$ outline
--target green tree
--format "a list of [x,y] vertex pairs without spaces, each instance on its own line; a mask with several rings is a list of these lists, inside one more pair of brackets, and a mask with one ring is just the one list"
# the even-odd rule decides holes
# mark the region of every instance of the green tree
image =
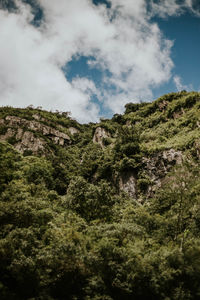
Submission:
[[112,191],[109,184],[104,181],[103,180],[99,182],[98,186],[88,183],[84,178],[79,176],[74,178],[70,183],[64,202],[66,203],[67,207],[73,210],[88,221],[96,219],[105,219],[109,218],[111,208],[114,203],[112,197]]

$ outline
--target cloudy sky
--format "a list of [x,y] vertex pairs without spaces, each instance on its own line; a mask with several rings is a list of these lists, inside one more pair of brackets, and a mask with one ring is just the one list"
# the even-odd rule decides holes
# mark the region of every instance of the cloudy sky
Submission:
[[73,117],[82,122],[97,121],[100,116],[109,117],[116,113],[123,113],[124,105],[129,102],[151,101],[165,93],[184,89],[189,90],[200,90],[200,63],[199,59],[200,39],[200,6],[198,0],[73,0],[0,0],[0,106],[10,105],[17,107],[25,107],[29,105],[40,106],[48,110],[71,111]]

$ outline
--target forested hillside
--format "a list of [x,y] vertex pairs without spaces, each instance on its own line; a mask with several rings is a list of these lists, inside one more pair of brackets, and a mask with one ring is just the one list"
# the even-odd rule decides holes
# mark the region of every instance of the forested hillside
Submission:
[[151,103],[127,104],[123,115],[115,114],[111,120],[103,119],[98,123],[80,124],[71,118],[69,113],[49,112],[31,107],[24,109],[0,107],[0,300],[52,300],[83,299],[87,300],[136,299],[185,299],[200,299],[200,129],[200,93],[183,91],[166,95]]

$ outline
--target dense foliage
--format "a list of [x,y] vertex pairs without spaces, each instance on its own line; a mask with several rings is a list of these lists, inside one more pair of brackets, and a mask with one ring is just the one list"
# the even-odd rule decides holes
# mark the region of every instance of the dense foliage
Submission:
[[[44,118],[43,122],[56,128],[60,125],[66,128],[73,126],[79,129],[80,134],[72,137],[72,143],[65,147],[54,145],[49,141],[47,145],[50,150],[46,155],[32,155],[28,153],[21,154],[7,141],[0,142],[0,299],[4,300],[91,299],[154,299],[200,299],[200,196],[198,142],[200,138],[198,122],[200,114],[200,94],[184,92],[166,95],[152,103],[127,104],[125,115],[115,115],[112,120],[102,120],[100,124],[81,125],[68,117],[31,108],[23,110],[8,108],[1,108],[0,113],[1,118],[11,115],[32,119],[32,115],[37,112]],[[149,157],[171,147],[182,151],[184,158],[181,164],[172,166],[167,174],[163,177],[161,186],[147,199],[147,191],[152,179],[144,175],[143,157]],[[135,172],[137,179],[137,199],[119,189],[120,175],[128,172]],[[104,148],[92,142],[93,135],[98,125],[110,132],[110,137],[104,140]]]

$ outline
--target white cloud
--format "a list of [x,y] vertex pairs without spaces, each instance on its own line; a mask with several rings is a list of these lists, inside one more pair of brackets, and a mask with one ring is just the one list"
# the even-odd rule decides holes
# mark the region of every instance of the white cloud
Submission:
[[100,97],[100,93],[98,89],[96,87],[93,81],[88,79],[89,78],[83,78],[77,77],[72,80],[72,85],[74,88],[79,90],[83,92],[86,92],[91,95],[97,95],[95,96]]
[[[150,23],[145,0],[112,0],[112,9],[107,9],[105,5],[94,6],[90,0],[50,0],[38,0],[44,12],[44,19],[40,27],[34,27],[29,23],[33,17],[29,6],[17,1],[17,6],[21,9],[16,13],[10,13],[0,10],[0,105],[26,106],[30,104],[48,109],[58,109],[62,111],[72,111],[72,116],[83,122],[97,120],[99,109],[98,104],[94,104],[91,100],[93,94],[97,95],[100,101],[114,112],[121,112],[125,103],[147,97],[151,97],[151,88],[161,84],[170,78],[173,65],[170,55],[172,42],[164,39],[157,25]],[[77,78],[70,82],[66,80],[61,67],[71,61],[74,55],[93,56],[95,60],[89,65],[100,68],[104,75],[104,81],[98,91],[93,81],[83,78]]]
[[150,17],[157,15],[162,18],[165,18],[169,16],[178,16],[182,14],[187,10],[189,10],[194,14],[197,16],[200,16],[200,12],[196,9],[194,8],[195,0],[182,0],[181,2],[176,0],[160,0],[155,2],[155,0],[150,0],[150,6],[151,10]]
[[182,80],[180,76],[176,75],[173,77],[173,79],[174,83],[177,89],[177,91],[188,90],[186,91],[192,90],[192,86],[191,84],[189,85],[184,85],[182,82]]
[[179,3],[178,5],[176,0],[163,0],[159,2],[155,2],[152,0],[151,1],[151,14],[154,15],[158,15],[163,18],[170,16],[178,15],[182,14],[184,6],[185,6],[185,0],[183,5],[183,3],[180,5]]

